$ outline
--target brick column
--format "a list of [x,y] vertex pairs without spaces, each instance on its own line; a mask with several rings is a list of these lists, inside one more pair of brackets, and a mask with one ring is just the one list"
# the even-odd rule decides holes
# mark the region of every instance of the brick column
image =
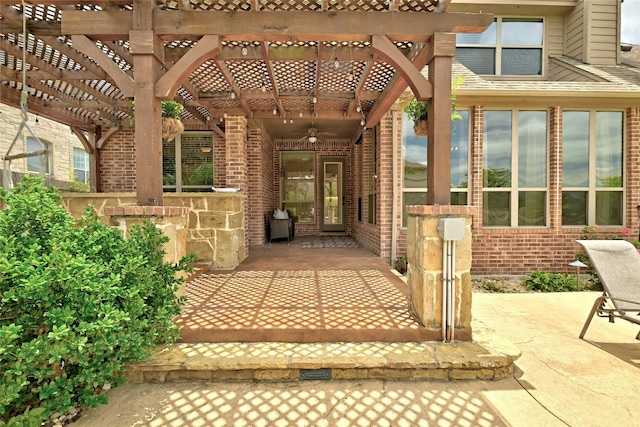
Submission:
[[549,169],[548,173],[549,179],[549,200],[548,204],[549,214],[549,228],[560,230],[562,226],[562,128],[563,124],[562,120],[563,112],[562,107],[557,106],[550,108],[549,155]]
[[455,341],[468,341],[472,340],[471,321],[471,306],[472,292],[470,271],[472,262],[471,245],[471,224],[476,208],[467,206],[453,206],[422,205],[422,206],[407,206],[408,219],[407,238],[408,264],[408,287],[410,311],[424,327],[433,330],[433,339],[439,339],[442,335],[442,313],[443,241],[438,232],[439,218],[464,218],[464,240],[455,241],[456,258],[454,278],[455,282],[454,311]]
[[[243,116],[230,116],[226,119],[225,126],[225,140],[226,186],[230,188],[239,188],[241,193],[248,194],[248,158],[247,135],[247,119]],[[244,254],[243,259],[248,256],[249,244],[249,237],[248,222],[246,219],[247,213],[245,211],[243,229],[244,227]]]
[[639,233],[640,223],[638,216],[637,206],[640,205],[640,108],[638,107],[627,108],[626,115],[626,151],[625,155],[626,159],[625,169],[626,179],[626,186],[627,226],[632,229],[632,237],[637,238]]

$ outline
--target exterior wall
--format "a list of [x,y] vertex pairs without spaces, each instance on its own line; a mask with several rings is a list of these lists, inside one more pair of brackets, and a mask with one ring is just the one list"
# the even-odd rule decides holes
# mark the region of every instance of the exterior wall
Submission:
[[263,245],[267,240],[266,225],[266,214],[274,209],[276,205],[274,198],[274,160],[273,143],[271,139],[262,129],[257,128],[249,130],[248,147],[248,168],[249,188],[248,192],[251,203],[247,204],[247,215],[249,226],[249,245]]
[[102,191],[106,193],[115,192],[131,192],[136,190],[136,160],[135,133],[134,128],[123,128],[112,134],[110,138],[105,141],[100,151],[100,183]]
[[565,43],[564,54],[579,60],[583,60],[584,50],[584,36],[585,6],[585,2],[580,2],[572,12],[567,15],[565,22]]
[[[319,201],[321,197],[321,191],[322,187],[318,182],[321,166],[321,157],[345,157],[345,178],[347,185],[347,190],[345,206],[348,210],[346,215],[345,234],[350,234],[353,226],[351,219],[352,217],[351,208],[353,205],[354,196],[351,190],[351,184],[353,175],[351,167],[352,145],[350,141],[339,140],[341,141],[319,140],[312,144],[307,141],[287,140],[282,140],[273,142],[273,171],[279,171],[281,167],[280,151],[310,151],[315,152],[315,168],[316,184],[315,188],[316,212],[319,212]],[[295,223],[295,232],[296,236],[310,235],[322,235],[320,220],[316,214],[316,219],[314,223]],[[274,205],[272,209],[276,207],[280,207],[281,202],[280,189],[280,177],[278,173],[273,173],[273,189]],[[329,234],[334,235],[341,233],[331,232]]]
[[617,0],[582,0],[566,18],[565,26],[566,30],[565,54],[588,64],[601,65],[617,65],[619,61],[619,35],[620,5]]
[[[582,227],[563,227],[561,222],[562,208],[562,119],[563,107],[557,106],[549,108],[549,126],[548,149],[549,154],[548,185],[548,226],[543,228],[510,227],[498,228],[483,228],[483,193],[482,189],[484,112],[483,105],[477,105],[470,109],[471,130],[470,135],[469,205],[476,208],[472,220],[473,242],[473,256],[472,273],[476,275],[520,275],[535,271],[563,272],[572,271],[568,264],[575,260],[575,252],[581,248],[574,241],[580,237]],[[636,207],[640,205],[640,107],[626,108],[624,166],[625,176],[625,196],[626,216],[624,226],[630,228],[632,236],[637,236],[640,224]],[[404,244],[406,229],[399,228],[398,255],[402,255],[407,250]],[[600,232],[619,236],[622,227],[600,228]],[[402,138],[398,132],[397,138]]]
[[[84,149],[82,144],[75,135],[70,132],[69,127],[31,113],[28,116],[28,124],[38,138],[47,143],[51,144],[52,149],[50,174],[45,177],[47,184],[56,186],[68,190],[70,177],[73,172],[73,147]],[[20,110],[0,103],[0,157],[7,155],[10,147],[18,131],[22,119]],[[25,127],[21,136],[14,145],[9,154],[18,154],[26,152],[26,137],[31,135]],[[14,180],[18,181],[19,175],[27,171],[27,158],[11,161],[11,169],[14,173]]]

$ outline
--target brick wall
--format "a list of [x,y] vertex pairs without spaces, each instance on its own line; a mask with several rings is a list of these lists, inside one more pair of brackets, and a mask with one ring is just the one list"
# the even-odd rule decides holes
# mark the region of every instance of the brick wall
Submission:
[[105,142],[100,151],[100,181],[102,192],[134,192],[136,189],[136,162],[135,137],[135,132],[133,128],[124,128],[116,132]]
[[[315,173],[316,181],[321,175],[321,157],[345,157],[345,177],[347,185],[347,197],[345,204],[348,210],[346,215],[345,234],[350,234],[352,225],[352,216],[349,208],[353,206],[353,194],[351,194],[350,185],[352,178],[352,164],[351,157],[352,153],[350,141],[339,141],[319,140],[315,143],[311,143],[307,141],[287,140],[275,141],[273,145],[273,171],[280,171],[281,166],[280,151],[310,151],[315,152]],[[296,236],[309,235],[320,235],[322,234],[320,221],[317,214],[315,223],[296,223],[295,228]],[[280,206],[280,177],[279,173],[273,173],[273,186],[274,208]],[[322,186],[316,182],[315,195],[316,204],[321,197]],[[316,212],[318,212],[319,206],[315,205]],[[331,232],[332,236],[341,233]]]
[[[483,210],[482,204],[483,132],[483,106],[475,106],[470,109],[471,134],[470,149],[470,171],[469,204],[477,208],[473,218],[473,262],[472,273],[476,275],[521,275],[534,271],[564,272],[573,270],[568,264],[574,260],[580,246],[574,241],[580,237],[581,227],[561,227],[562,187],[562,107],[556,106],[549,109],[549,139],[548,198],[549,219],[548,226],[543,228],[506,228],[486,229],[482,227]],[[636,207],[640,204],[640,108],[635,107],[626,109],[625,138],[625,162],[624,167],[625,179],[626,227],[630,228],[632,237],[638,235],[639,220]],[[406,252],[406,230],[398,223],[398,257]],[[620,227],[599,228],[600,232],[614,236],[620,235]],[[397,128],[396,137],[398,141],[398,157],[401,157],[401,130]],[[397,178],[401,183],[401,162]]]
[[[353,192],[352,213],[352,236],[362,245],[376,254],[380,256],[380,235],[378,226],[375,224],[370,224],[368,220],[370,207],[369,204],[369,195],[377,191],[377,185],[372,189],[371,181],[377,173],[373,168],[373,156],[372,152],[374,144],[374,138],[379,138],[379,134],[373,134],[379,130],[376,128],[364,132],[362,136],[362,140],[360,144],[354,147],[352,159],[352,169],[354,174],[354,178],[351,182],[351,191]],[[358,198],[361,198],[361,218],[358,222],[357,212],[358,208]],[[376,148],[379,150],[379,143]]]
[[249,199],[251,202],[247,204],[249,225],[249,243],[252,245],[261,245],[265,243],[267,239],[266,228],[266,214],[274,209],[274,192],[273,187],[274,177],[273,144],[269,136],[265,133],[263,129],[257,128],[249,130],[248,147],[248,163]]

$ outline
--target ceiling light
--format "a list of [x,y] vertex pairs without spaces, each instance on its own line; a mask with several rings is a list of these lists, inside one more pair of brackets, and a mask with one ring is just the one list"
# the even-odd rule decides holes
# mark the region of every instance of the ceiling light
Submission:
[[318,100],[317,101],[317,97],[314,96],[312,100],[313,103],[316,104]]
[[277,109],[275,106],[272,112],[274,114],[272,115],[277,115]]
[[356,108],[357,113],[358,112],[361,112],[361,106],[358,104]]
[[241,54],[244,56],[247,56],[248,52],[248,50],[244,45],[241,50]]
[[301,118],[303,117],[303,113],[301,111],[299,114],[300,119]]
[[310,136],[309,135],[308,140],[311,143],[315,143],[317,141],[317,137],[315,136]]
[[263,93],[266,93],[267,89],[266,85],[262,85],[261,90]]
[[353,81],[354,79],[354,75],[351,73],[349,73],[348,76],[348,81]]
[[223,115],[224,118],[226,119],[228,116],[227,112],[225,111]]
[[360,122],[361,127],[362,126],[365,126],[366,123],[364,117]]
[[340,62],[336,59],[334,62],[334,67],[336,70],[339,69],[340,65]]
[[231,92],[230,94],[230,98],[233,99],[235,99],[236,96],[234,92]]

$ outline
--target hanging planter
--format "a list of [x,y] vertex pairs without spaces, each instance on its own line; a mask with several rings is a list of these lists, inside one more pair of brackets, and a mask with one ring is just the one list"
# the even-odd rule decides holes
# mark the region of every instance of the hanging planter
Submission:
[[[415,134],[419,136],[424,136],[428,135],[427,112],[429,105],[429,101],[419,101],[415,99],[411,99],[404,107],[403,110],[414,123],[413,129]],[[451,121],[461,118],[460,114],[457,112],[455,103],[456,99],[455,91],[457,90],[464,81],[464,77],[458,77],[452,81],[451,104]]]
[[180,119],[183,107],[180,103],[170,100],[166,100],[161,102],[162,114],[162,135],[163,139],[172,140],[184,131],[184,126]]
[[181,120],[175,118],[167,117],[162,117],[162,138],[170,141],[180,134],[184,131],[184,126]]
[[[183,108],[181,103],[171,100],[163,100],[161,103],[162,127],[162,139],[172,140],[184,131],[184,126],[181,120],[181,115]],[[130,100],[129,107],[131,114],[130,124],[133,125],[135,121],[135,102]]]
[[428,134],[428,122],[426,118],[425,119],[421,119],[414,122],[414,127],[413,125],[414,132],[416,135],[421,136],[427,136]]

